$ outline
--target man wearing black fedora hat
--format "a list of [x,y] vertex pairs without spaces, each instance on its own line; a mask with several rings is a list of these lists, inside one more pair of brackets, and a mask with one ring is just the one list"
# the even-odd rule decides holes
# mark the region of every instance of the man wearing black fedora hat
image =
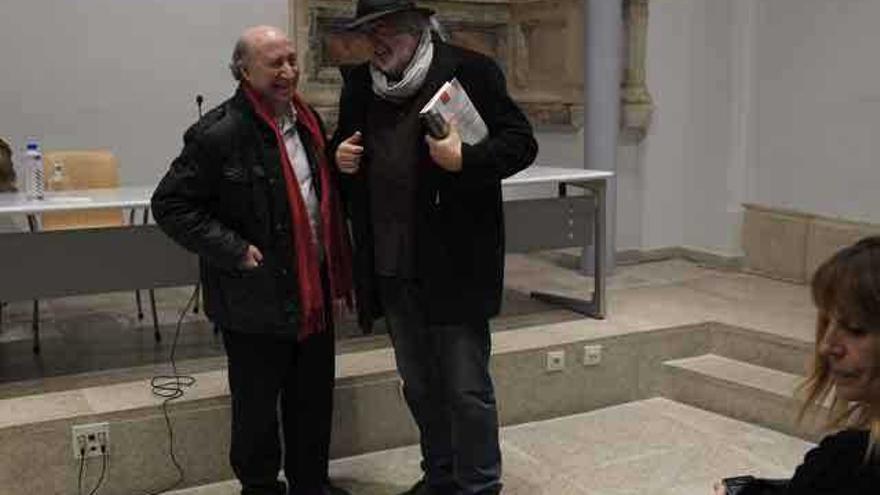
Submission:
[[[528,120],[508,95],[504,76],[493,59],[446,43],[432,31],[432,11],[407,0],[359,0],[349,29],[361,31],[373,48],[369,63],[344,68],[338,127],[329,148],[336,160],[353,234],[355,282],[360,324],[368,328],[383,313],[387,321],[408,406],[419,428],[424,476],[407,494],[498,494],[501,490],[501,469],[496,402],[489,370],[490,340],[488,320],[499,313],[504,265],[504,239],[500,180],[526,168],[536,157],[537,146]],[[444,83],[454,78],[461,83],[488,127],[488,137],[474,144],[464,144],[454,124],[444,139],[427,137],[418,113]]]

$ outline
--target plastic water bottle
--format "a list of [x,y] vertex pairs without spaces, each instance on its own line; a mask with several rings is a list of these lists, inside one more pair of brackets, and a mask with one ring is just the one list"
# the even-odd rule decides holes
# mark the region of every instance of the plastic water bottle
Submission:
[[42,153],[41,154],[39,141],[31,139],[27,143],[24,161],[25,188],[26,196],[30,199],[43,199],[44,195],[44,179]]

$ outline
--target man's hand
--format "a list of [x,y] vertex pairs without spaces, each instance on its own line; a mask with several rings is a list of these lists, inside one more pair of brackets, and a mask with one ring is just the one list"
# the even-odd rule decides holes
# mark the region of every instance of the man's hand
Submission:
[[249,245],[245,254],[244,255],[240,264],[240,268],[247,270],[255,269],[261,265],[263,260],[263,256],[260,250],[255,246]]
[[726,493],[727,492],[723,482],[720,481],[715,483],[713,495],[725,495]]
[[337,149],[335,155],[337,166],[342,173],[349,174],[353,174],[358,171],[363,151],[363,146],[361,146],[362,138],[360,131],[358,131],[341,143]]
[[462,142],[460,136],[454,123],[450,122],[449,125],[450,129],[447,137],[440,140],[435,139],[427,134],[425,138],[428,144],[431,157],[440,167],[450,172],[459,172],[462,168],[462,156],[461,152]]

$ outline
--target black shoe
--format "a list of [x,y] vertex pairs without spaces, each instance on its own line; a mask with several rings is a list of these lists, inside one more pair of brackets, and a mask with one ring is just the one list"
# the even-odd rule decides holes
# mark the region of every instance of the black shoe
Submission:
[[254,485],[245,486],[242,488],[241,495],[283,495],[287,494],[287,488],[286,484],[280,481],[277,481],[269,485],[254,486]]
[[352,495],[348,491],[340,487],[333,485],[329,482],[324,485],[325,495]]
[[329,483],[325,483],[319,488],[310,490],[306,489],[297,490],[295,487],[290,490],[290,495],[351,495],[348,491],[342,488],[333,485]]
[[414,485],[409,489],[399,495],[432,495],[432,492],[429,486],[423,478]]
[[399,495],[451,495],[456,493],[454,486],[435,487],[428,484],[424,478],[420,480],[408,490]]

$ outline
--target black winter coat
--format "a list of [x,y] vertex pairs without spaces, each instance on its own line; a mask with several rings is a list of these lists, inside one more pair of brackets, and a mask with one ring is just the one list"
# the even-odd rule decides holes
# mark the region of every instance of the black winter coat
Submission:
[[[291,231],[292,225],[287,193],[276,136],[270,127],[258,117],[240,88],[233,97],[209,112],[185,133],[183,150],[159,184],[152,198],[152,210],[158,224],[167,235],[187,249],[199,255],[201,276],[206,313],[215,324],[235,331],[287,335],[294,339],[297,334],[300,310]],[[249,244],[256,246],[264,256],[262,266],[251,270],[244,270],[238,267]],[[308,131],[297,123],[300,136],[315,174],[316,152]]]
[[[533,162],[538,151],[530,123],[508,94],[504,75],[492,58],[435,40],[435,55],[423,89],[432,94],[454,76],[460,81],[489,128],[489,138],[475,145],[462,145],[463,169],[457,173],[448,172],[436,165],[420,168],[419,181],[430,191],[415,206],[419,223],[416,242],[418,279],[424,290],[428,321],[433,324],[458,323],[491,317],[499,313],[504,273],[504,241],[501,180],[522,170]],[[373,266],[372,235],[367,168],[371,166],[369,149],[365,149],[359,171],[353,175],[340,174],[348,214],[351,221],[355,253],[355,281],[360,323],[366,330],[381,313]],[[372,93],[368,64],[363,64],[343,71],[345,81],[340,99],[339,124],[328,151],[332,157],[339,144],[357,131],[366,136],[369,132],[366,112]],[[422,145],[420,162],[430,162],[427,145]]]
[[787,495],[858,495],[880,493],[880,460],[875,457],[866,460],[869,444],[869,432],[865,430],[846,430],[825,437],[817,447],[808,452],[802,465],[798,467],[788,487]]

